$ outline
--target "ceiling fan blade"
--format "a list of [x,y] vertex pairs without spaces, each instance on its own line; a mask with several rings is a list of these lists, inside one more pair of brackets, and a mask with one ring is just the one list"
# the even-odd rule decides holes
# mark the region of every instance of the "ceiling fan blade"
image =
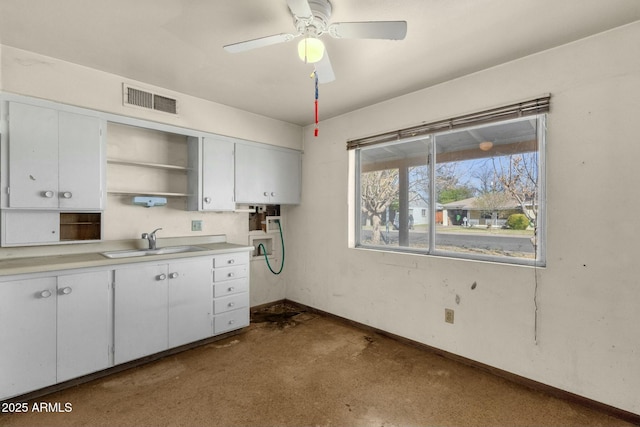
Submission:
[[368,22],[339,22],[331,24],[328,30],[330,35],[336,38],[380,39],[401,40],[405,38],[407,30],[407,21],[370,21]]
[[268,46],[289,41],[296,37],[293,34],[283,33],[281,34],[273,35],[241,42],[230,44],[223,47],[227,52],[234,53],[242,52],[257,48]]
[[321,60],[315,63],[315,70],[317,74],[318,79],[318,83],[322,84],[331,82],[335,80],[335,76],[327,51],[325,51],[323,56]]
[[294,16],[298,18],[309,19],[313,17],[312,11],[307,0],[287,0],[287,4],[291,12]]

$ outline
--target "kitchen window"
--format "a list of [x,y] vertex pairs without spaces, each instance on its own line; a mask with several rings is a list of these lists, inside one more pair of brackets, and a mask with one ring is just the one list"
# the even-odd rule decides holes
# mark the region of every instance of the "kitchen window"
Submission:
[[544,228],[545,224],[544,171],[545,121],[549,97],[475,114],[470,120],[467,116],[360,140],[348,142],[348,148],[355,150],[356,189],[355,247],[398,251],[530,265],[544,265]]

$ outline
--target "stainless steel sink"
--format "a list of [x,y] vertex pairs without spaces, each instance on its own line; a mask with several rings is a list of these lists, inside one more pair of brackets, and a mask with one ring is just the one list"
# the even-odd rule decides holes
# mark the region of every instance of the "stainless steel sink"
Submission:
[[172,247],[168,247],[153,249],[142,249],[124,250],[103,252],[102,255],[108,258],[119,258],[136,257],[152,255],[172,254],[179,253],[203,251],[207,249],[196,246],[174,246]]

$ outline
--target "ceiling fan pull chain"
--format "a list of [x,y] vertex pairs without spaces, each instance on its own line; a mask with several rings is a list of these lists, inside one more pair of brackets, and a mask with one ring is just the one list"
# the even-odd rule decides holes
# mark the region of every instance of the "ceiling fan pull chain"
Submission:
[[318,137],[319,132],[319,128],[318,126],[319,122],[318,103],[318,97],[319,93],[318,88],[318,78],[317,71],[314,71],[313,76],[314,74],[315,82],[315,103],[314,101],[315,109],[315,122],[314,137]]

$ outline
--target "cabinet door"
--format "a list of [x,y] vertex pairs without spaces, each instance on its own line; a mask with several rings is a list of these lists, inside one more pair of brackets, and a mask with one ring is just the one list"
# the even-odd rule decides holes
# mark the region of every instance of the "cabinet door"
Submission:
[[300,152],[272,150],[270,160],[272,168],[272,187],[270,190],[270,203],[275,204],[296,204],[300,203],[301,184],[301,156]]
[[115,270],[114,309],[114,362],[118,364],[139,358],[168,349],[168,273],[166,265],[144,265]]
[[59,112],[59,193],[59,208],[64,209],[91,209],[100,210],[103,206],[103,162],[101,138],[101,122],[98,118],[65,112]]
[[260,147],[244,144],[236,144],[235,151],[235,190],[237,203],[249,203],[264,204],[269,202],[269,189],[271,186],[271,169],[268,163],[268,150]]
[[234,184],[234,143],[230,141],[222,140],[211,138],[204,138],[202,150],[203,159],[202,164],[202,209],[220,211],[235,209]]
[[59,212],[52,211],[18,210],[8,210],[2,213],[2,246],[51,243],[60,241],[60,216]]
[[9,206],[27,208],[58,208],[58,112],[51,109],[10,102],[9,110]]
[[246,144],[236,144],[236,203],[247,203],[296,204],[300,202],[301,157],[299,152]]
[[213,280],[212,267],[212,260],[208,258],[198,260],[173,263],[169,265],[169,305],[168,309],[169,323],[169,347],[175,347],[209,337],[213,334],[212,319],[212,284]]
[[0,283],[0,348],[0,400],[54,384],[56,379],[56,280],[53,276],[48,278],[29,279]]
[[57,338],[57,381],[61,382],[109,367],[109,346],[110,342],[109,313],[109,271],[100,271],[59,276],[57,280]]

